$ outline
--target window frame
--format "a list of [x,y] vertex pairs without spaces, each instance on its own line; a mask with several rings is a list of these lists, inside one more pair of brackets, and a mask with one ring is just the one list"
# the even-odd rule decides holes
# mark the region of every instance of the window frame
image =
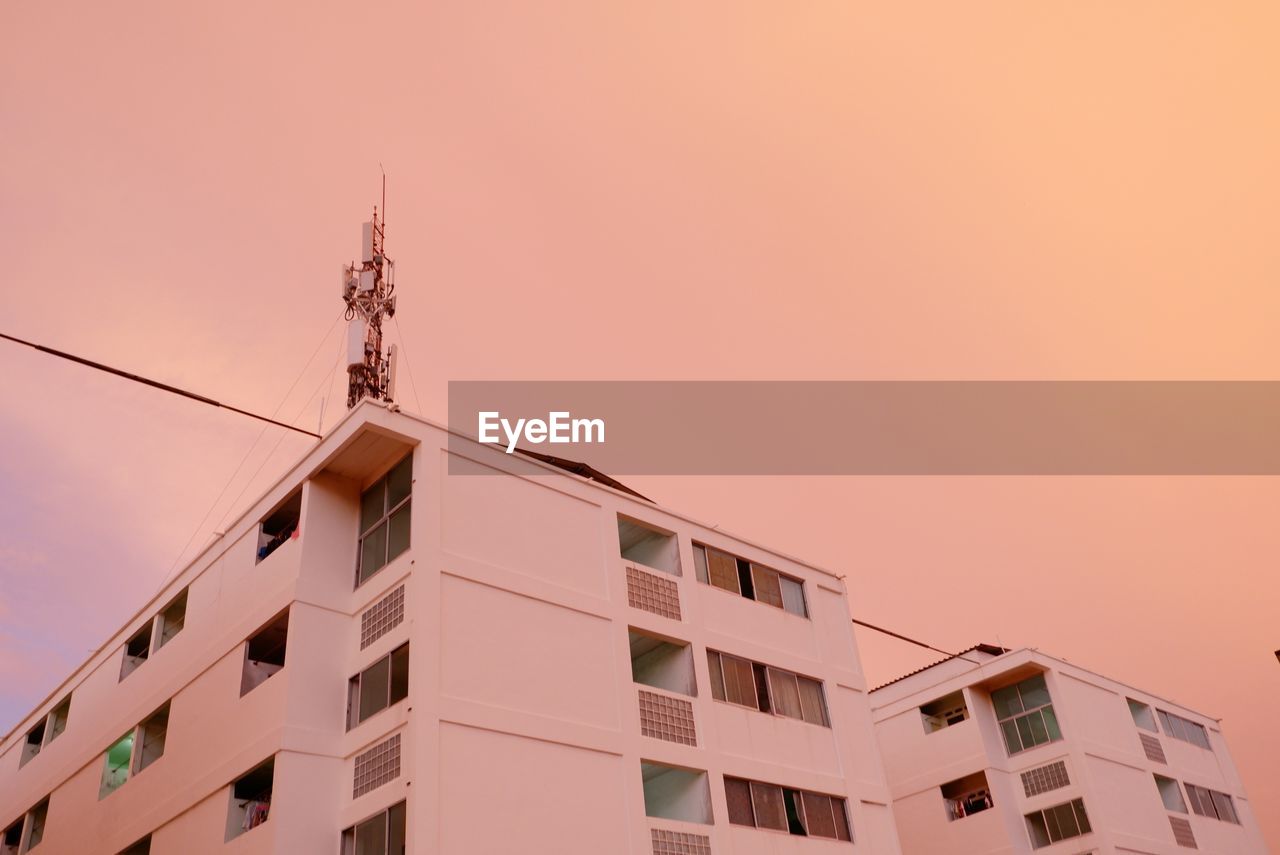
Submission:
[[[414,479],[413,464],[413,450],[389,467],[385,473],[360,493],[357,547],[356,553],[355,588],[359,588],[411,547],[411,520]],[[403,510],[409,517],[409,535],[402,550],[391,555],[391,520]],[[385,530],[382,549],[382,561],[371,571],[365,574],[365,541],[374,536],[381,529]],[[408,491],[394,505],[390,505],[390,489],[392,477],[401,467],[408,465]],[[377,490],[381,491],[382,512],[378,518],[366,526],[363,517],[366,496]]]
[[[1046,807],[1023,815],[1032,849],[1036,850],[1092,833],[1093,829],[1083,802],[1083,798],[1076,798],[1069,801]],[[1064,808],[1070,808],[1072,819],[1076,827],[1075,833],[1063,835],[1057,812]],[[1037,818],[1046,838],[1046,842],[1037,842],[1033,817]],[[1054,836],[1055,829],[1059,836]]]
[[[713,700],[797,721],[830,729],[832,725],[824,682],[816,678],[761,663],[711,648],[706,648],[708,669]],[[779,711],[774,686],[774,672],[778,673],[780,682],[790,676],[795,682],[800,715],[794,716]],[[726,676],[725,658],[734,662],[743,663],[748,667],[736,666],[735,683],[738,689],[736,697],[748,697],[741,686],[741,679],[749,671],[752,676],[752,684],[749,696],[751,703],[729,698],[729,682]],[[806,714],[805,692],[802,686],[804,682],[816,687],[819,705],[820,721],[813,721]],[[762,670],[765,675],[763,686],[759,675]],[[762,704],[762,686],[764,690]]]
[[[777,570],[767,565],[752,561],[719,548],[694,540],[692,544],[696,580],[701,584],[770,606],[783,612],[811,620],[804,580]],[[798,610],[789,606],[788,589],[799,594]],[[761,589],[776,590],[778,603],[772,597],[761,599]],[[724,559],[733,561],[733,572],[729,570]],[[713,553],[722,560],[713,562]],[[762,579],[771,584],[760,585]]]
[[[1161,728],[1165,735],[1205,750],[1212,751],[1212,745],[1208,735],[1208,730],[1204,725],[1177,714],[1156,707],[1156,712]],[[1193,733],[1199,735],[1199,739],[1190,737]]]
[[357,835],[359,828],[381,817],[384,821],[384,851],[380,855],[390,855],[393,838],[392,830],[393,812],[398,812],[404,827],[400,828],[402,839],[408,840],[407,801],[402,799],[376,813],[356,822],[341,831],[341,855],[355,855],[358,839]]
[[[848,812],[847,797],[759,781],[726,774],[723,778],[729,824],[797,836],[804,836],[841,842],[854,843],[854,835]],[[833,834],[825,834],[814,828],[807,814],[821,801],[829,807]],[[740,812],[744,808],[749,808],[750,823],[740,821],[746,816]],[[732,798],[731,789],[738,790],[739,799]],[[745,804],[741,798],[745,793]]]
[[[409,642],[407,641],[371,662],[348,680],[347,731],[351,731],[365,722],[395,705],[407,699],[409,691],[409,663],[410,659]],[[386,684],[385,703],[365,715],[361,715],[365,684],[365,675],[384,664],[386,671]],[[397,683],[395,677],[396,656],[403,651],[405,672],[403,683],[403,694],[397,697]]]
[[[1049,690],[1045,672],[1040,672],[990,692],[992,706],[1008,756],[1013,756],[1063,739],[1061,724],[1056,714],[1052,694]],[[1044,703],[1028,709],[1023,698],[1023,685],[1038,678],[1044,683],[1044,690],[1048,700]],[[996,701],[996,694],[1009,689],[1016,689],[1019,711],[1002,717]],[[1035,741],[1035,731],[1031,722],[1035,720],[1033,716],[1038,717],[1047,739]],[[1028,722],[1027,729],[1033,740],[1031,744],[1027,744],[1019,723],[1024,720]],[[1045,717],[1044,710],[1049,711],[1057,737],[1053,736],[1050,731],[1048,721]],[[1019,748],[1014,751],[1010,743],[1010,732],[1017,735]],[[1006,728],[1006,724],[1011,724],[1012,730]]]

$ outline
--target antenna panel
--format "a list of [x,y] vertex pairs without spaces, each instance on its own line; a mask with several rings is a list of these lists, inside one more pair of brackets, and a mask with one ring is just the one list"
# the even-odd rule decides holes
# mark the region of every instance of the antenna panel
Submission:
[[350,321],[348,326],[347,357],[347,367],[364,366],[366,357],[365,348],[367,337],[367,321],[357,317]]
[[364,223],[362,227],[362,262],[372,262],[374,259],[374,223],[370,221]]

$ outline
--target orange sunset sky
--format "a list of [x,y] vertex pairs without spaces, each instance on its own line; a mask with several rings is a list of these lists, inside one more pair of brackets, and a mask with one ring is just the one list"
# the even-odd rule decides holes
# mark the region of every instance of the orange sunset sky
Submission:
[[[338,276],[379,193],[379,162],[389,174],[389,252],[397,259],[400,311],[388,337],[406,348],[413,390],[401,379],[403,406],[442,422],[449,379],[1280,379],[1280,108],[1280,5],[1271,2],[877,3],[72,3],[50,0],[0,9],[0,252],[5,268],[0,329],[314,428],[341,415]],[[648,478],[624,480],[665,504],[848,575],[854,614],[952,650],[983,642],[1034,647],[1220,717],[1270,846],[1280,848],[1278,593],[1280,483],[1274,478]],[[170,570],[267,486],[311,441],[259,424],[0,342],[0,731],[9,729],[155,591]],[[860,632],[865,670],[877,684],[935,658],[900,643]]]

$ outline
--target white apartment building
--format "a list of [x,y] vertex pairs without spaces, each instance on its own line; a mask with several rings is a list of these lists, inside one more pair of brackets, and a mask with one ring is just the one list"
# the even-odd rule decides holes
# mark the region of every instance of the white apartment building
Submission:
[[1216,719],[1031,649],[1008,651],[989,645],[981,645],[872,690],[873,715],[904,855],[974,855],[992,853],[1167,855],[1192,849],[1219,855],[1265,855],[1267,849]]
[[890,855],[899,851],[843,581],[829,573],[661,508],[607,479],[581,477],[547,462],[462,440],[451,448],[445,428],[366,399],[2,740],[0,751],[0,855],[266,855],[427,855],[651,853],[655,855]]

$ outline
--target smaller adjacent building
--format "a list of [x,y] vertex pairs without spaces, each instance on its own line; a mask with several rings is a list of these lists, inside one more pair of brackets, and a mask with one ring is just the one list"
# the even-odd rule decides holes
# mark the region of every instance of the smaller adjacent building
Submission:
[[904,855],[995,853],[1163,855],[1193,849],[1225,855],[1265,855],[1267,850],[1217,719],[1031,649],[1011,651],[984,643],[871,691],[872,713]]

